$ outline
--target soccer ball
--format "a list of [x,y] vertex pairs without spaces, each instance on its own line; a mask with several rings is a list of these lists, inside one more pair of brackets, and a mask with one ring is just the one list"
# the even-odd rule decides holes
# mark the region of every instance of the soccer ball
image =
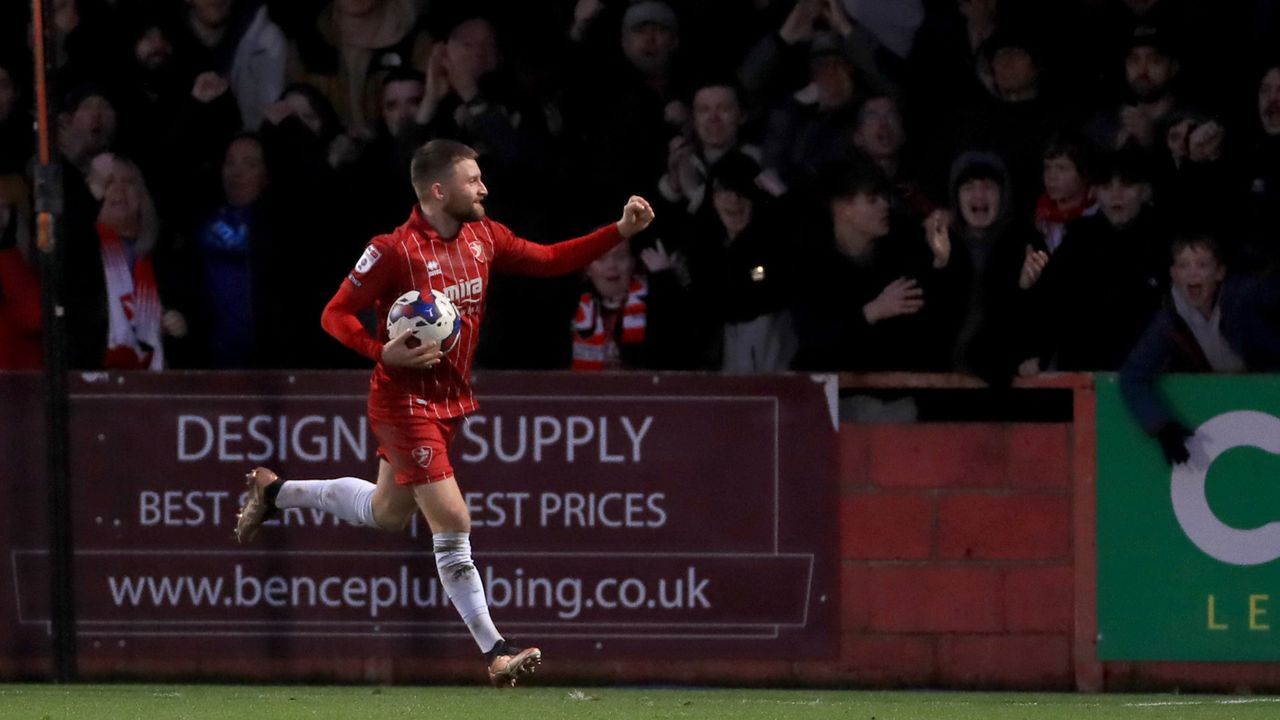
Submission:
[[412,334],[407,343],[409,347],[417,347],[420,343],[438,342],[443,352],[449,352],[457,344],[462,324],[460,316],[454,304],[445,294],[437,290],[431,290],[429,295],[424,295],[415,290],[404,293],[392,304],[387,317],[388,338],[394,338],[407,330]]

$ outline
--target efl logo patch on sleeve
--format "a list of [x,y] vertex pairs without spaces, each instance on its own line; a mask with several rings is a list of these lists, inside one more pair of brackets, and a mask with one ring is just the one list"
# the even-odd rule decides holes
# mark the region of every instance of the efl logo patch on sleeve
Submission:
[[365,250],[355,265],[354,273],[357,275],[367,274],[379,260],[381,255],[379,251],[371,244]]

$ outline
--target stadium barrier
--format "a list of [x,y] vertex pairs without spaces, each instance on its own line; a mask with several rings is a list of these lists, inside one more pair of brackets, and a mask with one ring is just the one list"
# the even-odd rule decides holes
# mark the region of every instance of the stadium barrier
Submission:
[[[945,375],[844,375],[839,378],[481,373],[476,386],[485,407],[451,451],[476,518],[476,547],[501,628],[548,649],[548,680],[1108,690],[1181,688],[1238,690],[1280,687],[1280,670],[1271,657],[1268,569],[1216,567],[1212,579],[1182,588],[1175,578],[1205,572],[1192,552],[1160,573],[1150,555],[1181,552],[1162,459],[1117,407],[1113,378],[1063,374],[1020,383],[1001,398],[1035,396],[1056,410],[992,419],[993,396],[968,377]],[[295,478],[372,474],[374,444],[363,422],[364,372],[92,374],[72,378],[72,455],[79,663],[82,677],[471,682],[478,676],[474,649],[436,586],[424,529],[414,526],[406,539],[341,525],[309,512],[285,513],[254,547],[236,547],[228,537],[238,498],[236,479],[250,464],[276,464]],[[43,465],[40,376],[0,374],[0,495],[14,511],[0,517],[0,542],[16,587],[0,594],[0,677],[47,677],[50,668]],[[1180,411],[1199,424],[1229,405],[1277,415],[1274,378],[1180,379],[1169,389]],[[864,422],[848,417],[859,396],[946,394],[981,420],[943,414],[926,422]],[[1266,521],[1270,455],[1256,452],[1227,469],[1251,480],[1252,502],[1223,516],[1243,528]],[[1128,502],[1157,504],[1135,514]]]
[[[841,554],[845,576],[841,673],[859,683],[905,686],[1045,688],[1100,688],[1092,653],[1090,596],[1093,583],[1091,545],[1075,540],[1092,537],[1092,513],[1088,490],[1092,485],[1093,433],[1092,381],[1087,375],[1064,375],[1023,382],[1011,392],[1054,391],[1067,397],[1066,411],[1055,421],[848,423],[841,424]],[[848,393],[875,391],[960,391],[973,395],[960,404],[990,402],[978,381],[960,375],[844,375],[841,387]]]
[[[827,658],[839,652],[839,595],[836,455],[833,378],[479,373],[474,384],[483,406],[459,431],[449,453],[474,518],[476,558],[502,631],[536,641],[555,658],[599,658],[596,673],[635,672],[614,657],[660,667],[756,653],[785,659]],[[255,545],[237,546],[230,537],[246,471],[260,463],[294,479],[376,475],[376,445],[364,414],[369,378],[365,372],[257,373],[78,374],[71,379],[71,471],[78,657],[82,677],[142,675],[218,677],[435,680],[474,677],[480,655],[437,581],[429,529],[415,521],[403,537],[349,526],[317,511],[290,509],[268,522]],[[27,439],[42,402],[38,376],[6,377],[0,432],[6,439],[3,491],[22,512],[0,519],[0,534],[15,588],[0,595],[0,620],[14,631],[0,637],[0,653],[17,673],[37,673],[47,658],[49,564],[42,519],[41,450]],[[562,660],[551,672],[577,673]]]

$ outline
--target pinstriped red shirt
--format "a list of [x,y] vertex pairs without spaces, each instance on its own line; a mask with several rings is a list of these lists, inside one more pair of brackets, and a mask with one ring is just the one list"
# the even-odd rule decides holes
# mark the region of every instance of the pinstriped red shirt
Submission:
[[[488,219],[463,224],[455,237],[445,238],[438,234],[415,207],[409,219],[390,234],[374,237],[323,313],[322,326],[344,345],[376,361],[371,384],[369,409],[383,415],[448,419],[468,414],[478,408],[469,380],[491,272],[556,277],[579,269],[624,239],[614,223],[581,237],[544,247],[517,237],[506,226]],[[463,322],[457,344],[431,369],[388,368],[379,361],[386,336],[384,318],[394,300],[409,290],[444,292],[456,304]],[[375,308],[379,320],[377,340],[369,335],[356,315],[369,307]]]

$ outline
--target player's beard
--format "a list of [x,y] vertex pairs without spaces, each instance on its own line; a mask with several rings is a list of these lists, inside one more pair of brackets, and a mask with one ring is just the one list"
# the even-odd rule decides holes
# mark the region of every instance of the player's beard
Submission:
[[485,216],[485,210],[479,199],[470,199],[456,198],[451,200],[443,209],[449,216],[461,223],[481,221]]

